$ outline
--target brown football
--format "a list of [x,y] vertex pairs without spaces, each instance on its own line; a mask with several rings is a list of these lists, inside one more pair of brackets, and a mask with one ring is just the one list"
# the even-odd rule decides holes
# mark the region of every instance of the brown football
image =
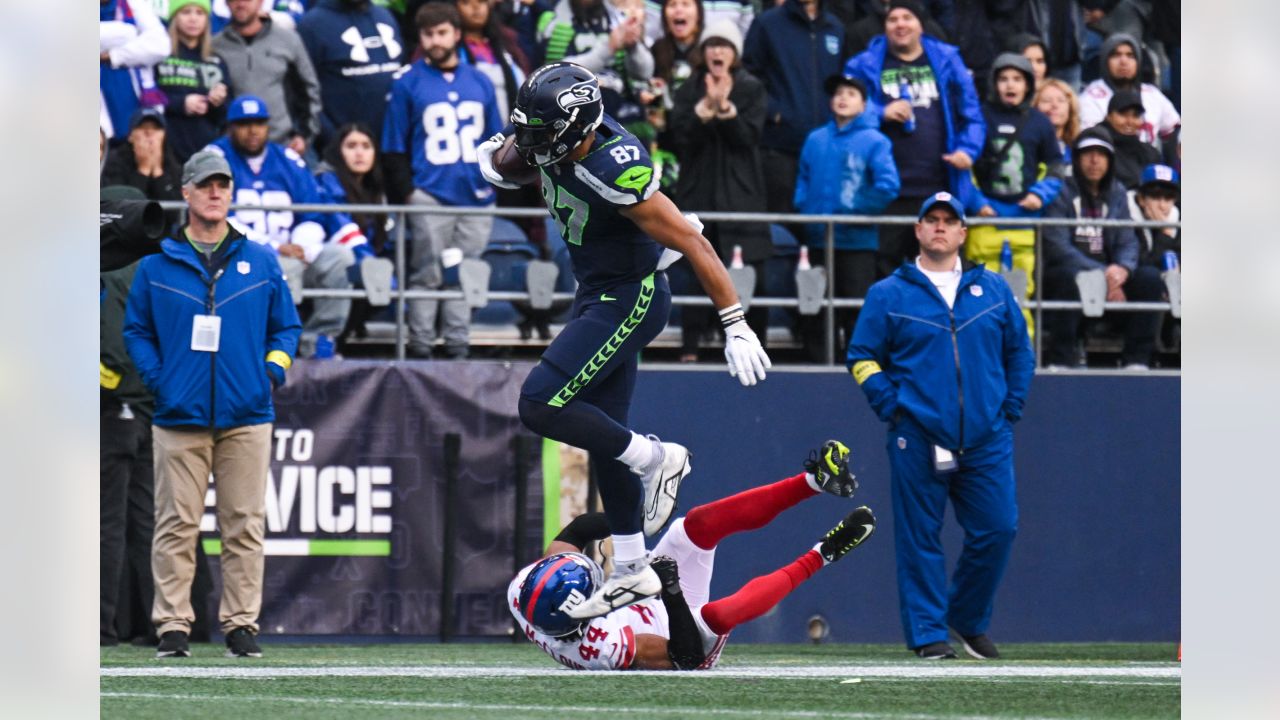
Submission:
[[537,168],[527,163],[516,150],[514,137],[508,137],[504,142],[493,154],[492,163],[494,169],[509,181],[521,185],[529,185],[537,182],[539,178],[539,172]]

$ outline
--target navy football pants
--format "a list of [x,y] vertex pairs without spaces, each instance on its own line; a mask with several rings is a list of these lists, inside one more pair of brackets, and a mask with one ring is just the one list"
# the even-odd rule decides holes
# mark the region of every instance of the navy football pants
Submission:
[[601,496],[612,533],[622,535],[641,532],[643,491],[640,477],[616,459],[631,441],[631,431],[627,426],[640,352],[665,328],[670,312],[670,290],[664,273],[655,273],[641,282],[617,286],[603,292],[581,293],[575,299],[571,320],[548,348],[523,385],[518,411],[526,427],[540,435],[589,451],[595,462]]

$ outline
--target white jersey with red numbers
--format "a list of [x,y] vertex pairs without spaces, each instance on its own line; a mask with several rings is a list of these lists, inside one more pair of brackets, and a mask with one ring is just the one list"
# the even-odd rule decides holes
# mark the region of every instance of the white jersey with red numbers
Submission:
[[523,616],[519,607],[520,587],[533,565],[531,564],[520,571],[510,584],[507,595],[509,608],[527,638],[560,663],[575,670],[629,670],[636,653],[635,635],[640,634],[651,634],[669,638],[668,620],[665,607],[659,598],[651,598],[591,620],[582,633],[562,638],[550,637],[534,629]]
[[[508,590],[508,606],[526,637],[558,662],[570,668],[580,670],[624,670],[630,668],[636,653],[635,635],[648,633],[670,640],[669,622],[665,606],[660,598],[654,597],[592,620],[582,633],[565,638],[553,638],[535,630],[521,614],[518,600],[521,587],[533,563],[520,571],[510,584]],[[695,669],[704,670],[715,668],[729,635],[718,635],[708,627],[701,613],[702,606],[708,603],[715,551],[699,548],[690,541],[684,530],[684,517],[675,519],[653,551],[653,556],[670,556],[678,562],[681,589],[702,639],[705,661]]]

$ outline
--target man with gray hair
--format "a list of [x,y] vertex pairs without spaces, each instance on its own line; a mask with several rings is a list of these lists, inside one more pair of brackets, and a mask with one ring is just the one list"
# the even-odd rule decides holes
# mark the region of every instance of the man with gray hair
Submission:
[[154,451],[155,527],[151,561],[156,593],[151,615],[160,639],[156,657],[187,657],[194,614],[190,599],[200,521],[211,472],[215,480],[223,583],[219,617],[230,657],[261,657],[256,639],[262,591],[265,491],[274,416],[271,391],[284,383],[302,328],[274,251],[240,234],[227,220],[232,193],[232,170],[224,157],[210,150],[193,154],[182,170],[182,194],[188,205],[189,223],[139,264],[127,301],[124,334],[126,348],[144,384],[156,399],[152,428]]

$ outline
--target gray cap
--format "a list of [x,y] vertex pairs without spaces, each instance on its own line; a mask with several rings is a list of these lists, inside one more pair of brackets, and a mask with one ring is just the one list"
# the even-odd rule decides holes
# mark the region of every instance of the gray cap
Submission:
[[211,150],[203,150],[192,155],[184,165],[182,172],[182,185],[198,184],[216,175],[226,176],[229,180],[233,178],[231,169],[225,158],[220,154]]

